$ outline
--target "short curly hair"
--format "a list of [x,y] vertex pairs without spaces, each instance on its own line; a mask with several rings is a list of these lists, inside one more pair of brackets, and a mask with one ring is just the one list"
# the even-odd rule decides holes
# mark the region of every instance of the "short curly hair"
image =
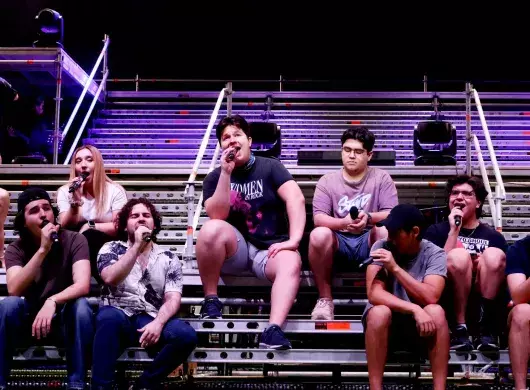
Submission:
[[150,212],[153,218],[154,222],[153,236],[152,241],[155,242],[157,241],[156,236],[161,229],[161,219],[160,215],[153,204],[149,200],[145,198],[141,197],[141,198],[129,200],[122,208],[118,214],[115,223],[118,233],[118,239],[126,242],[128,239],[128,234],[126,229],[128,220],[132,210],[135,205],[140,204],[145,205]]

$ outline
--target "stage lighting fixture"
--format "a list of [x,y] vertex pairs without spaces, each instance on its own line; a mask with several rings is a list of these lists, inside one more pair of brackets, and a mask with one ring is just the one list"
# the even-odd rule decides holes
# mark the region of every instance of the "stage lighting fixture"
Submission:
[[37,39],[33,44],[34,47],[58,47],[63,48],[63,35],[64,29],[63,18],[60,13],[51,9],[47,8],[40,11],[35,18],[37,29]]

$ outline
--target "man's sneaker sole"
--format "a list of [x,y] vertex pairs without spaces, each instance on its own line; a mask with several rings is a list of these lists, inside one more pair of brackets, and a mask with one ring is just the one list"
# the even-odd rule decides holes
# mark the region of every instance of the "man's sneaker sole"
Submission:
[[334,319],[333,317],[329,318],[327,318],[323,316],[320,316],[316,317],[311,317],[311,320],[314,321],[333,321]]
[[270,345],[263,343],[259,343],[259,348],[265,349],[284,350],[288,350],[292,349],[292,346],[278,345]]
[[200,316],[200,319],[222,319],[222,315],[218,316],[210,316],[206,315],[204,316]]
[[473,350],[473,346],[469,344],[460,344],[458,345],[452,345],[450,346],[450,350],[458,352],[470,352]]

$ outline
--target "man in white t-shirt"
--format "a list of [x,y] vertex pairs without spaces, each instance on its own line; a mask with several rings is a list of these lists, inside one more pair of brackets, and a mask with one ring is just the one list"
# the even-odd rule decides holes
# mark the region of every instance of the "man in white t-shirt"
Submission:
[[114,379],[116,362],[118,358],[128,346],[139,346],[158,353],[151,365],[148,366],[136,382],[137,388],[152,388],[160,384],[163,379],[187,359],[197,343],[197,338],[194,328],[175,317],[180,305],[183,285],[180,261],[176,256],[157,245],[155,233],[160,229],[160,217],[155,208],[146,198],[131,199],[123,208],[118,216],[119,241],[107,242],[101,249],[98,256],[98,269],[105,284],[104,291],[101,298],[102,305],[96,317],[96,332],[94,342],[92,377],[92,388],[103,389],[112,388]]

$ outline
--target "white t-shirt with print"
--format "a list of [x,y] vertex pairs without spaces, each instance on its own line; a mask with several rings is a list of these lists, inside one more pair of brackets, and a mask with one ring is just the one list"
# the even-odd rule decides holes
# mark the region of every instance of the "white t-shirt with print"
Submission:
[[[96,218],[96,207],[95,198],[88,199],[84,194],[82,197],[83,204],[80,209],[80,213],[84,220],[88,221],[92,220],[96,222],[108,222],[112,221],[112,214],[114,211],[118,211],[126,204],[127,200],[125,190],[119,185],[115,183],[106,182],[107,190],[107,198],[105,206],[105,212],[98,218]],[[69,210],[70,206],[68,190],[69,186],[63,186],[58,190],[57,197],[57,204],[59,209],[59,213],[65,212]]]
[[[119,309],[129,316],[140,313],[145,312],[153,317],[157,315],[160,308],[164,302],[164,294],[170,292],[177,292],[182,294],[183,284],[183,277],[181,265],[177,256],[154,243],[146,267],[143,271],[140,263],[136,261],[128,276],[119,284],[115,287],[106,285],[102,294],[101,299],[103,306],[110,305]],[[111,241],[103,245],[98,254],[97,265],[99,273],[107,267],[117,262],[126,252],[130,248],[128,243],[121,241]]]

